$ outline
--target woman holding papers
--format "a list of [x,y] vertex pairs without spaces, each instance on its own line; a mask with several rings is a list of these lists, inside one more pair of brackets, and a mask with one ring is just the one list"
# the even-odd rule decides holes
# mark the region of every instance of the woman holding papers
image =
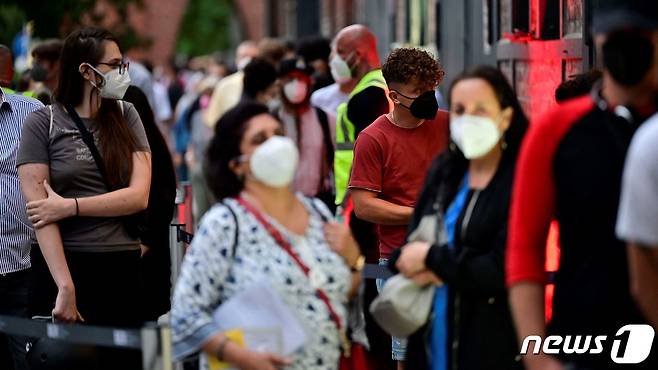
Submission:
[[[348,295],[358,283],[363,258],[347,227],[328,221],[332,216],[321,201],[297,195],[290,189],[298,161],[298,153],[294,142],[284,137],[281,124],[270,114],[265,106],[252,103],[244,103],[227,112],[217,124],[215,137],[209,147],[206,171],[211,188],[220,201],[203,218],[198,231],[184,260],[173,298],[172,323],[175,357],[180,358],[199,350],[224,361],[239,369],[270,370],[282,367],[289,369],[337,369],[346,325]],[[260,307],[245,307],[245,311],[260,312],[274,309],[275,301],[281,301],[302,330],[303,346],[291,349],[290,345],[301,337],[289,338],[292,324],[283,319],[281,350],[258,351],[246,340],[246,346],[241,346],[235,335],[225,335],[227,329],[265,331],[273,328],[255,327],[228,327],[217,320],[228,305],[234,304],[239,299]],[[268,286],[275,298],[250,299],[256,290]],[[240,311],[239,316],[249,315]]]

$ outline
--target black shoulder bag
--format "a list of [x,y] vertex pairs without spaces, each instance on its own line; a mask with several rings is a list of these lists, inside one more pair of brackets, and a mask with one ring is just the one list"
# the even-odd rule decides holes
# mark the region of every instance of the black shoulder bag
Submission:
[[327,172],[323,172],[321,180],[320,188],[316,197],[324,202],[331,212],[335,213],[336,209],[335,198],[335,192],[330,185],[329,187],[325,184],[333,178],[334,156],[335,157],[333,140],[332,140],[329,122],[327,114],[321,108],[315,107],[318,120],[322,129],[323,135],[323,143],[326,150],[326,164],[323,168],[326,166]]
[[[93,135],[89,132],[74,108],[70,106],[65,106],[66,111],[75,123],[81,135],[82,140],[88,147],[105,184],[109,191],[118,190],[110,187],[105,168],[101,155],[94,141]],[[146,211],[141,211],[134,214],[120,217],[128,234],[134,238],[140,238],[146,228]]]

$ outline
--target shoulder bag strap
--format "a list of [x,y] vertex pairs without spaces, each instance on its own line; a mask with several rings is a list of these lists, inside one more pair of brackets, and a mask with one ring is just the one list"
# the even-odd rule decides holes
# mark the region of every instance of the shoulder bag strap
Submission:
[[234,257],[235,257],[237,249],[239,232],[239,221],[235,212],[229,204],[223,200],[221,202],[229,211],[230,212],[235,224],[235,230],[233,240],[233,247],[232,252]]
[[[257,221],[261,224],[277,243],[281,248],[285,252],[290,256],[307,277],[309,278],[310,270],[293,250],[289,242],[282,236],[280,232],[269,223],[262,214],[262,213],[242,198],[238,197],[236,199],[239,204],[255,217]],[[334,309],[328,297],[324,291],[320,289],[316,289],[317,296],[321,299],[328,309],[332,320],[335,324],[341,334],[341,340],[343,341],[344,349],[345,350],[346,343],[342,338],[345,334],[342,323],[340,318]],[[349,349],[347,347],[347,353],[349,353]]]
[[310,205],[316,215],[321,218],[324,223],[327,223],[331,221],[318,207],[316,203],[316,199],[311,197],[307,198]]
[[66,111],[75,123],[81,135],[83,141],[88,147],[106,186],[111,190],[107,178],[104,163],[102,159],[101,155],[94,141],[93,135],[90,133],[73,107],[71,106],[65,106]]
[[53,133],[52,132],[54,120],[53,108],[52,105],[48,105],[49,110],[50,114],[49,125],[49,135]]
[[320,108],[316,107],[316,113],[322,129],[323,135],[323,141],[327,151],[327,161],[332,167],[334,160],[334,149],[328,117],[326,113]]

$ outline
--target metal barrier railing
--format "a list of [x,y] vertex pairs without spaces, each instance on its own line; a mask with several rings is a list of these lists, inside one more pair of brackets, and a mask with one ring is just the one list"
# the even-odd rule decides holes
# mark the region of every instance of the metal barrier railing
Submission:
[[80,344],[129,349],[140,349],[142,354],[142,365],[144,370],[173,370],[173,363],[171,341],[171,333],[168,326],[158,326],[153,323],[138,329],[131,329],[103,327],[79,324],[63,324],[10,316],[0,315],[0,332],[12,335],[31,338],[46,338]]
[[[0,333],[38,338],[47,338],[81,344],[131,349],[141,349],[143,370],[183,370],[183,362],[173,362],[171,332],[169,326],[150,323],[139,329],[131,329],[93,326],[81,324],[65,324],[39,321],[16,317],[0,315]],[[177,189],[175,214],[172,220],[170,233],[171,269],[171,279],[173,288],[180,273],[180,268],[186,248],[192,241],[194,236],[192,232],[193,228],[191,190],[189,184],[182,184],[181,188]],[[386,267],[374,264],[366,264],[362,274],[363,279],[385,279],[393,275]],[[547,272],[549,276],[549,283],[553,283],[555,272]]]
[[[183,362],[174,362],[171,338],[171,331],[169,326],[150,323],[139,329],[133,329],[95,326],[83,324],[67,324],[0,315],[0,333],[33,338],[46,338],[78,344],[141,350],[143,370],[183,370]],[[191,186],[187,183],[183,183],[177,190],[176,199],[176,205],[172,221],[170,234],[171,280],[173,289],[178,278],[186,247],[193,241],[193,226],[192,199]],[[363,279],[387,278],[392,275],[383,265],[367,264],[363,269]]]

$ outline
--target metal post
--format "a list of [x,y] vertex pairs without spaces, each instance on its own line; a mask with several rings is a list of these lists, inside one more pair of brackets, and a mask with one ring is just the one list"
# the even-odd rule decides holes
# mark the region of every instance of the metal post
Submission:
[[180,214],[178,205],[183,204],[185,197],[185,189],[179,187],[176,192],[176,196],[175,201],[176,205],[173,219],[171,224],[170,233],[170,241],[171,249],[170,247],[171,265],[171,276],[172,288],[174,287],[180,272],[180,267],[182,263],[184,251],[184,244],[178,241],[177,235],[178,225],[180,225]]
[[171,370],[171,364],[164,361],[162,354],[162,343],[159,338],[157,326],[146,326],[141,329],[141,339],[142,365],[144,370]]

